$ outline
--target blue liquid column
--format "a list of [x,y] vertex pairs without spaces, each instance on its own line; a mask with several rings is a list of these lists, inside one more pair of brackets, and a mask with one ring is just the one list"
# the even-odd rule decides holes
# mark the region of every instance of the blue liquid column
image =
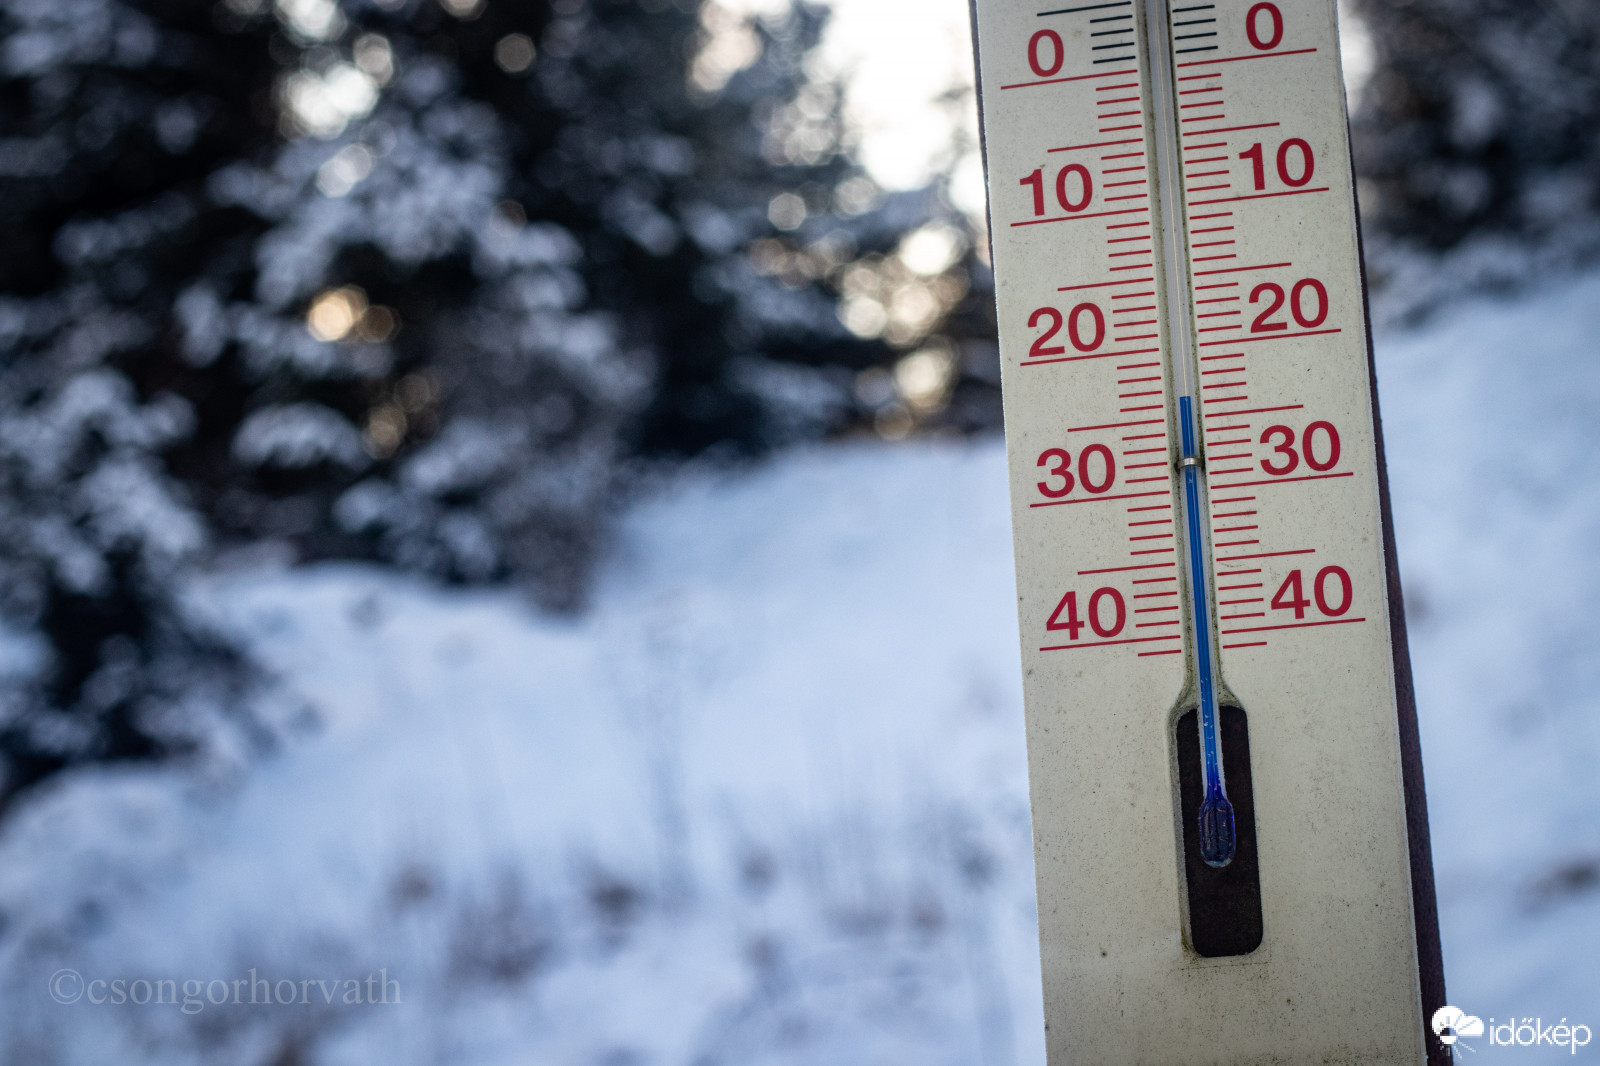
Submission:
[[1204,794],[1199,813],[1199,836],[1202,858],[1211,867],[1227,866],[1235,855],[1236,836],[1233,808],[1226,796],[1219,731],[1214,622],[1210,608],[1210,586],[1200,480],[1199,429],[1195,402],[1197,376],[1189,311],[1189,271],[1182,211],[1175,78],[1165,0],[1144,0],[1143,11],[1150,80],[1158,191],[1154,206],[1159,213],[1169,354],[1173,389],[1178,405],[1186,572],[1193,626],[1192,644],[1198,689],[1199,733]]

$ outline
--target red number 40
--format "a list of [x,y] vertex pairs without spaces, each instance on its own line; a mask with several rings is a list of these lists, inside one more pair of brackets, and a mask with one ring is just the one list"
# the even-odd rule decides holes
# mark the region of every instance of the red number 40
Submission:
[[[1353,586],[1348,572],[1340,566],[1327,566],[1318,571],[1312,583],[1316,607],[1325,617],[1340,617],[1349,610],[1353,600]],[[1303,588],[1302,572],[1297,569],[1290,572],[1271,600],[1271,607],[1280,610],[1293,610],[1296,619],[1303,619],[1312,601],[1306,598]],[[1337,589],[1337,601],[1329,599],[1329,579]]]
[[[1087,606],[1087,623],[1094,633],[1101,638],[1113,638],[1123,630],[1127,615],[1125,602],[1120,592],[1112,587],[1101,587],[1090,595]],[[1047,621],[1046,628],[1050,631],[1067,631],[1070,640],[1077,640],[1085,622],[1079,618],[1077,593],[1069,590],[1059,602]],[[1108,610],[1111,615],[1110,624],[1102,624]]]

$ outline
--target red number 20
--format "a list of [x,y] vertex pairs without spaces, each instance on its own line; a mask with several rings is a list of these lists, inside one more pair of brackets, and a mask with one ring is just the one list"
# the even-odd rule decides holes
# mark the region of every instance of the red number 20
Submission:
[[[1329,310],[1328,294],[1324,285],[1314,277],[1295,282],[1288,297],[1289,309],[1295,321],[1301,328],[1310,329],[1320,325],[1326,320]],[[1250,293],[1249,302],[1258,305],[1264,296],[1270,300],[1264,310],[1254,318],[1250,326],[1250,333],[1262,333],[1288,329],[1288,322],[1272,321],[1272,317],[1286,302],[1285,292],[1280,285],[1268,281],[1255,286]],[[1313,310],[1306,310],[1309,304]]]

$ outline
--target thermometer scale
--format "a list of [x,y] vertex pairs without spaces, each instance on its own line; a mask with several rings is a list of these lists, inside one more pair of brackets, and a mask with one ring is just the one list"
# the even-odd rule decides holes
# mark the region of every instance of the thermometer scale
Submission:
[[1102,0],[1078,3],[974,0],[1013,514],[1050,1063],[1443,1062],[1423,1023],[1444,1002],[1420,766],[1383,473],[1333,0]]

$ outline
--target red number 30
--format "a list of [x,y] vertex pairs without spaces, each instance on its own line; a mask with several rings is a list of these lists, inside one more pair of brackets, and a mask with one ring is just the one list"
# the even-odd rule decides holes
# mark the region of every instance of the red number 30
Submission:
[[[1036,462],[1037,467],[1045,468],[1047,480],[1037,482],[1036,487],[1042,495],[1053,500],[1067,497],[1079,483],[1089,494],[1100,494],[1109,490],[1115,481],[1116,471],[1115,460],[1109,448],[1102,444],[1091,444],[1081,450],[1078,457],[1076,479],[1072,472],[1072,457],[1066,449],[1050,448],[1040,454]],[[1060,484],[1051,484],[1048,478],[1060,478]],[[1099,471],[1090,459],[1098,459]]]

